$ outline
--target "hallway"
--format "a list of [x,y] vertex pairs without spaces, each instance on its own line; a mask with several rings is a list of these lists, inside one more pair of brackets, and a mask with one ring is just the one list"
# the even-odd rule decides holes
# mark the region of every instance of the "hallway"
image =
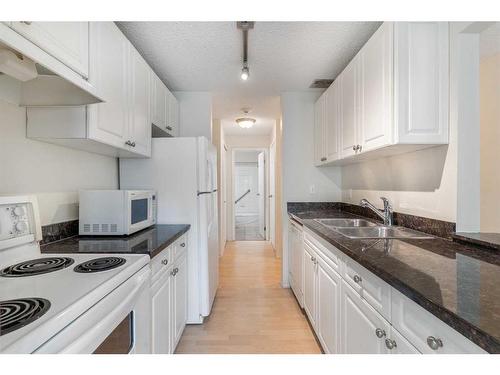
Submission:
[[290,289],[283,289],[280,285],[280,259],[275,258],[270,243],[263,241],[227,242],[224,255],[220,260],[220,280],[218,292],[211,315],[203,325],[188,325],[185,330],[175,353],[189,353],[248,354],[257,353],[268,354],[321,353],[320,348],[316,341],[305,317],[302,313]]

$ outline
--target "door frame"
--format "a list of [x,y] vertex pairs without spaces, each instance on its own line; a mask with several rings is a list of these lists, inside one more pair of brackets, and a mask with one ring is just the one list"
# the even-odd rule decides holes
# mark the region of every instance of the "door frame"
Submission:
[[237,151],[257,151],[264,152],[265,178],[264,186],[266,199],[264,200],[265,220],[265,241],[269,241],[269,200],[268,196],[269,190],[269,149],[261,147],[235,147],[231,149],[231,180],[230,199],[229,206],[231,211],[231,215],[226,215],[230,218],[231,231],[230,229],[231,236],[231,240],[235,241],[235,206],[234,202],[235,196],[235,155]]

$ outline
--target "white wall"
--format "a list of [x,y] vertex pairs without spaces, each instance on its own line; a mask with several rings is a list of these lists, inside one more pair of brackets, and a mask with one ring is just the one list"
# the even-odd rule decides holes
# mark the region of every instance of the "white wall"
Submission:
[[42,142],[26,139],[26,109],[0,101],[0,194],[5,195],[30,194],[36,194],[39,201],[42,225],[78,219],[78,189],[84,189],[95,188],[110,189],[118,187],[118,171],[116,158],[98,155]]
[[395,211],[414,215],[455,222],[456,218],[456,205],[457,193],[456,184],[457,178],[456,131],[454,126],[451,130],[449,146],[441,146],[400,155],[350,165],[342,167],[342,173],[343,201],[356,204],[364,197],[379,207],[382,207],[379,197],[383,196],[389,199]]
[[180,137],[206,136],[211,142],[212,138],[212,94],[209,92],[185,92],[179,91],[174,93],[175,97],[178,99],[180,108]]
[[328,167],[318,168],[314,166],[314,130],[314,104],[321,93],[301,92],[286,92],[281,94],[282,128],[282,209],[283,259],[282,280],[283,286],[288,286],[288,254],[287,250],[288,219],[286,207],[286,203],[290,201],[341,201],[341,175],[339,167]]

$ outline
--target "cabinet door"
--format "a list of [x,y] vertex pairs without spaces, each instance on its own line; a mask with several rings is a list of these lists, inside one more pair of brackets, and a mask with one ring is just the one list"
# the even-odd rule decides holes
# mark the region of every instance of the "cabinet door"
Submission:
[[174,270],[177,270],[173,278],[174,286],[174,336],[175,348],[183,332],[187,318],[187,257],[185,252],[178,260],[174,266]]
[[392,45],[393,23],[387,22],[380,27],[363,47],[360,52],[359,57],[359,97],[360,101],[359,106],[360,112],[358,142],[361,147],[361,152],[367,151],[391,144],[392,140],[392,59],[393,54]]
[[12,22],[11,27],[26,38],[45,51],[87,79],[89,75],[89,22],[25,22]]
[[[346,283],[342,280],[341,297],[341,351],[345,354],[383,354],[388,353],[385,343],[385,339],[390,332],[390,324],[370,306]],[[379,338],[376,333],[377,328],[381,330]]]
[[90,34],[91,62],[89,79],[96,88],[105,102],[89,106],[89,138],[121,148],[125,148],[125,143],[128,139],[129,113],[128,105],[129,89],[129,62],[130,44],[121,32],[113,22],[90,22]]
[[146,156],[150,156],[151,150],[151,124],[149,116],[150,100],[150,68],[135,49],[136,48],[130,47],[131,74],[130,105],[131,112],[130,117],[129,138],[135,145],[131,150]]
[[166,130],[167,122],[166,118],[167,114],[167,89],[166,87],[156,74],[153,73],[152,78],[152,111],[151,122],[158,127],[162,129]]
[[395,42],[394,48],[395,74],[394,92],[396,99],[396,104],[394,113],[398,137],[397,142],[405,144],[447,144],[449,139],[449,65],[449,26],[447,22],[398,22],[394,24]]
[[316,102],[314,106],[314,164],[317,165],[322,164],[326,159],[324,148],[324,112],[325,94],[323,94]]
[[342,158],[354,155],[356,153],[357,139],[357,124],[358,118],[357,101],[357,87],[358,56],[356,56],[340,75],[340,100],[342,109],[341,110],[341,154]]
[[168,354],[172,352],[172,326],[171,322],[172,284],[172,277],[170,277],[170,273],[165,272],[161,279],[152,287],[152,352],[155,354]]
[[317,281],[317,329],[318,337],[326,353],[339,353],[340,331],[340,308],[341,278],[328,264],[318,257]]
[[178,136],[178,125],[177,121],[178,111],[178,104],[177,100],[173,94],[167,89],[167,117],[166,115],[167,120],[166,129],[169,134],[173,136]]
[[316,271],[315,256],[313,251],[306,244],[304,247],[303,268],[304,272],[303,277],[303,288],[304,308],[310,320],[312,326],[316,329]]
[[386,346],[390,351],[391,354],[420,354],[420,352],[412,345],[395,329],[392,326],[389,340],[391,340],[390,342],[386,342]]
[[339,145],[340,107],[339,94],[339,83],[338,80],[334,82],[326,92],[325,113],[324,129],[325,133],[324,135],[325,143],[325,154],[328,162],[336,160],[340,158]]

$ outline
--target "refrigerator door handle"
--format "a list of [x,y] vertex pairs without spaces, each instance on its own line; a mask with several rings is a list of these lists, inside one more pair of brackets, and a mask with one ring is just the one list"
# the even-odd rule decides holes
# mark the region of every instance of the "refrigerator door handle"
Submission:
[[212,194],[212,191],[198,191],[197,193],[197,197],[198,196],[205,194]]

